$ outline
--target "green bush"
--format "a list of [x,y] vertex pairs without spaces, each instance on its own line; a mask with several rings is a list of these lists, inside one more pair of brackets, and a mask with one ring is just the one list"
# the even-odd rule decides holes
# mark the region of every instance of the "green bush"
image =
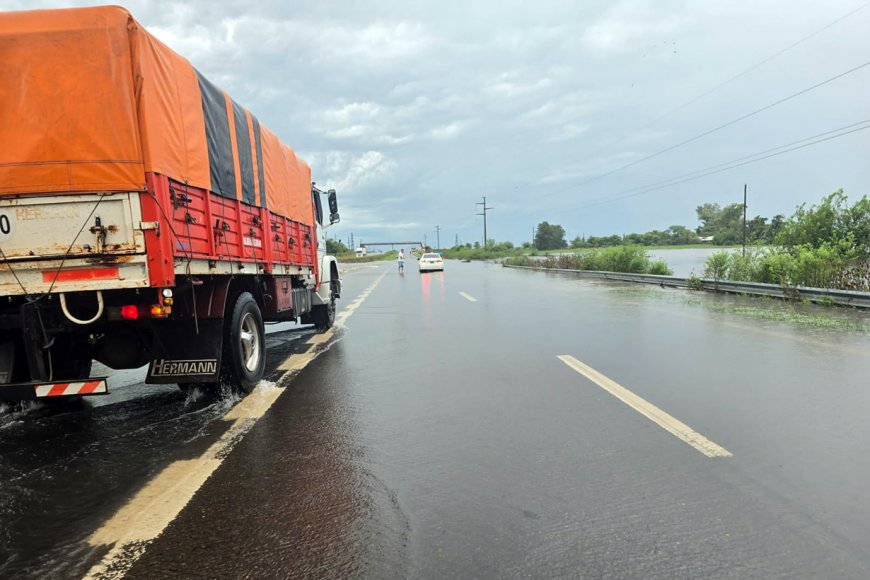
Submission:
[[537,260],[531,260],[528,256],[512,256],[508,257],[503,260],[503,265],[513,266],[536,267],[541,267],[541,262]]
[[705,264],[704,277],[715,280],[727,280],[728,268],[730,260],[728,251],[718,251],[711,255],[707,260]]
[[475,247],[459,246],[440,252],[443,257],[447,259],[474,260],[490,260],[522,255],[524,251],[520,248],[515,248],[511,242],[504,242],[502,243],[493,243],[487,248],[483,248],[477,243]]
[[651,263],[649,269],[649,274],[660,275],[672,275],[672,271],[664,260],[658,259]]
[[791,287],[800,286],[823,288],[834,288],[843,271],[851,264],[853,254],[847,241],[837,243],[824,243],[818,248],[806,243],[789,249],[783,248],[760,250],[753,249],[744,256],[738,251],[732,252],[718,252],[710,256],[705,264],[704,277],[716,280],[750,281],[774,284]]
[[505,265],[527,266],[551,269],[558,269],[636,273],[646,273],[662,275],[670,275],[672,272],[663,260],[651,261],[648,254],[643,248],[635,246],[616,246],[581,253],[548,255],[543,260],[534,260],[526,256],[509,257],[504,260]]

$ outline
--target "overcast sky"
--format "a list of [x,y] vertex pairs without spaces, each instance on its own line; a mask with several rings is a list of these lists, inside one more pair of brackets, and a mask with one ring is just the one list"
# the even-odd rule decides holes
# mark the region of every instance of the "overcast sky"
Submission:
[[[135,18],[256,115],[310,163],[317,185],[338,189],[342,221],[331,234],[369,241],[435,239],[434,226],[441,225],[441,245],[482,240],[481,196],[494,208],[489,217],[489,237],[518,243],[528,239],[538,221],[562,224],[570,237],[662,229],[674,224],[697,225],[694,208],[703,202],[741,202],[743,183],[749,184],[749,215],[790,214],[798,203],[815,201],[841,186],[852,199],[870,192],[870,131],[863,131],[753,164],[645,194],[623,197],[639,188],[870,118],[869,66],[686,145],[641,162],[646,157],[870,61],[870,7],[861,10],[687,106],[682,105],[865,4],[867,0],[645,1],[489,1],[387,2],[166,0],[127,2]],[[87,5],[77,2],[0,0],[2,10]]]

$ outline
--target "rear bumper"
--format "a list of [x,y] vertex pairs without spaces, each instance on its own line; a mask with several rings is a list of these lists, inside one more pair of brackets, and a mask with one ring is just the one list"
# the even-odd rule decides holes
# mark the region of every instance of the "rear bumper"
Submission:
[[85,380],[66,382],[41,382],[0,384],[0,401],[15,401],[87,396],[108,394],[107,380],[104,376]]
[[18,261],[0,264],[0,296],[14,296],[27,294],[36,295],[50,291],[54,293],[88,291],[100,290],[104,291],[122,288],[145,288],[149,286],[146,254],[122,256],[108,256],[98,263],[93,259],[76,257],[65,260],[61,267],[61,260]]

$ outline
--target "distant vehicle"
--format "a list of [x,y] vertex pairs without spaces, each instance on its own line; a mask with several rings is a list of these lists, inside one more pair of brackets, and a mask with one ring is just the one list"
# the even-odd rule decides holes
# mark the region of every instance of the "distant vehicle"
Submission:
[[358,257],[363,257],[367,255],[367,251],[366,247],[362,246],[360,247],[359,247],[355,250],[357,258]]
[[439,254],[433,253],[427,253],[422,255],[419,261],[419,268],[420,272],[437,271],[443,271],[444,267],[443,259]]

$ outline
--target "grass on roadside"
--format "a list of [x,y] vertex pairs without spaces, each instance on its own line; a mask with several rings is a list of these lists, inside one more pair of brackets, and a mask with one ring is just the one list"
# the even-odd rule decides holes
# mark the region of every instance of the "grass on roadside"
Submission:
[[534,259],[527,256],[516,256],[505,259],[504,265],[556,269],[617,272],[628,273],[669,275],[673,274],[666,262],[660,259],[653,260],[643,247],[636,246],[616,246],[597,250],[591,250],[570,254],[549,255],[541,259]]
[[397,259],[398,251],[388,251],[390,252],[374,253],[359,257],[352,253],[340,254],[336,257],[339,263],[360,263],[393,260]]

